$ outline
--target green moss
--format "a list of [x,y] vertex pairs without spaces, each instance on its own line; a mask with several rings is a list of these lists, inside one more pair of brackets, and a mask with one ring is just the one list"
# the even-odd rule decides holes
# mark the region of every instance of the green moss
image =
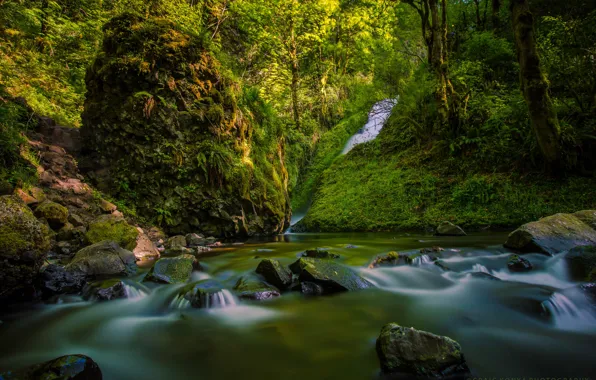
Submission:
[[67,208],[57,203],[49,201],[43,201],[35,210],[35,215],[46,220],[52,228],[59,228],[67,223],[68,219],[69,212]]
[[161,283],[176,284],[184,283],[188,281],[193,270],[196,264],[196,257],[186,254],[175,257],[167,258],[162,258],[157,261],[142,281],[148,281]]
[[86,236],[89,242],[93,244],[106,240],[114,241],[123,247],[129,250],[133,250],[136,246],[136,242],[139,232],[135,227],[128,224],[124,219],[116,217],[112,215],[104,215],[90,223]]
[[2,196],[0,199],[0,254],[9,256],[16,255],[25,251],[33,251],[39,253],[45,253],[49,248],[50,244],[47,227],[38,221],[27,206],[15,196]]

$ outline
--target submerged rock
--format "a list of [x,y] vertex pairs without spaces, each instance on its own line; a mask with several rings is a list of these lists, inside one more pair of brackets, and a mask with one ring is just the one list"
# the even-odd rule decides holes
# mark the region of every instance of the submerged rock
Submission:
[[436,235],[441,236],[466,236],[466,234],[462,228],[450,222],[446,221],[443,221],[437,228]]
[[596,245],[596,231],[577,217],[571,214],[557,214],[543,218],[538,221],[525,224],[510,234],[504,246],[525,253],[533,252],[551,255],[571,249],[577,246]]
[[38,218],[42,218],[46,220],[52,229],[57,230],[64,226],[68,221],[69,212],[67,208],[57,203],[49,201],[44,201],[35,208],[35,214]]
[[136,243],[139,232],[135,227],[128,224],[124,218],[110,214],[105,214],[90,222],[86,236],[90,243],[96,243],[107,240],[113,241],[125,248],[132,251],[136,246]]
[[596,246],[592,245],[593,246],[584,246],[576,247],[568,251],[564,256],[565,260],[568,264],[571,276],[577,280],[582,281],[596,281]]
[[351,269],[347,267],[329,260],[305,258],[300,258],[297,262],[293,263],[291,267],[295,274],[297,274],[301,283],[307,282],[315,284],[319,286],[323,289],[323,294],[329,294],[346,291],[351,291],[369,288],[374,286],[369,282],[361,277]]
[[385,266],[396,266],[401,265],[412,264],[412,259],[409,255],[403,254],[396,252],[389,252],[388,254],[376,257],[368,266],[370,269]]
[[530,261],[515,254],[514,254],[509,257],[507,264],[508,269],[513,272],[526,272],[532,270],[533,267]]
[[84,287],[86,280],[86,274],[83,272],[75,270],[69,271],[63,267],[55,264],[50,264],[44,268],[40,275],[40,287],[43,294],[44,298],[57,294],[71,294],[80,292]]
[[400,326],[394,322],[384,326],[376,342],[376,350],[380,361],[382,372],[386,374],[392,374],[420,378],[448,378],[458,376],[464,377],[470,373],[459,344],[448,337],[438,336],[428,332]]
[[307,250],[300,256],[303,257],[322,259],[339,259],[340,255],[332,253],[331,253],[326,249],[321,248],[317,248],[315,249]]
[[238,297],[239,299],[262,300],[274,298],[280,296],[280,293],[278,289],[255,276],[242,276],[238,280],[233,289]]
[[46,225],[39,222],[28,207],[16,196],[0,196],[0,298],[15,296],[28,298],[32,293],[32,285],[50,247],[49,231]]
[[83,295],[84,299],[88,300],[107,301],[117,299],[123,299],[128,297],[126,292],[125,285],[121,280],[106,280],[108,281],[97,282],[87,285],[83,291]]
[[264,277],[266,281],[270,283],[280,289],[287,289],[292,283],[292,275],[290,271],[279,263],[279,261],[271,259],[263,259],[256,268],[256,272]]
[[72,261],[65,267],[69,271],[76,271],[81,272],[88,276],[128,276],[136,273],[137,269],[136,260],[134,254],[127,250],[122,248],[116,243],[112,241],[104,241],[84,248],[77,252]]
[[185,254],[175,257],[162,258],[157,261],[143,280],[145,282],[149,281],[154,282],[172,284],[186,283],[190,278],[192,271],[199,268],[199,264],[194,256]]
[[102,374],[98,365],[90,358],[84,355],[67,355],[51,360],[47,362],[16,371],[8,371],[0,374],[0,379],[11,380],[35,380],[39,379],[48,380],[52,379],[69,380],[102,380]]
[[213,280],[203,280],[198,282],[190,284],[184,288],[181,294],[183,294],[185,299],[189,301],[191,306],[195,308],[216,308],[229,306],[235,304],[235,301],[229,291],[225,290],[221,284]]

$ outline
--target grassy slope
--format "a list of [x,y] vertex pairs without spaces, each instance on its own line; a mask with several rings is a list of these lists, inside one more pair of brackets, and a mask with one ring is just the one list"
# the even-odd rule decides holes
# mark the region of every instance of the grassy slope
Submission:
[[539,174],[522,176],[514,173],[490,173],[457,171],[459,167],[469,167],[469,162],[452,160],[446,161],[432,160],[430,154],[415,148],[411,148],[398,154],[382,155],[379,140],[356,147],[348,156],[337,158],[331,166],[322,173],[318,188],[311,209],[301,223],[308,231],[347,231],[412,230],[434,227],[441,221],[449,220],[471,229],[489,226],[493,228],[512,227],[553,213],[574,211],[596,207],[596,179],[574,177],[555,180],[545,178]]

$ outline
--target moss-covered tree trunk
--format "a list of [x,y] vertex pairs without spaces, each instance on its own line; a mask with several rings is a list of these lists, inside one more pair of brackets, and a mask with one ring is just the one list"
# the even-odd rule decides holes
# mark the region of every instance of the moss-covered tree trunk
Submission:
[[548,167],[552,168],[556,167],[560,158],[559,124],[549,92],[549,84],[542,70],[536,44],[534,26],[534,19],[529,7],[528,0],[511,0],[511,12],[518,60],[520,67],[520,82],[524,97],[528,106],[533,129],[542,153]]
[[430,63],[437,76],[438,84],[436,93],[437,107],[439,112],[441,124],[446,125],[449,119],[448,86],[448,82],[445,58],[446,58],[446,28],[440,20],[439,11],[438,0],[428,0],[432,24],[431,28],[432,38],[432,54]]

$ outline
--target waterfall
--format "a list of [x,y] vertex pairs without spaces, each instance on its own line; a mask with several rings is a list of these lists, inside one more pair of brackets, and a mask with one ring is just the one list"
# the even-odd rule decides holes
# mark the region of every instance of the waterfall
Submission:
[[551,316],[556,327],[565,330],[589,330],[593,331],[596,327],[596,314],[594,309],[586,297],[574,288],[571,291],[565,290],[566,294],[560,293],[555,293],[547,300],[543,302],[542,306]]
[[355,134],[349,139],[342,152],[342,154],[346,154],[357,145],[373,140],[378,136],[388,118],[391,114],[393,107],[397,104],[399,97],[392,99],[386,99],[378,102],[374,105],[369,113],[368,122]]
[[492,274],[490,270],[488,270],[488,268],[481,264],[475,264],[472,271],[474,272],[478,272],[483,273]]
[[413,265],[418,266],[432,264],[434,264],[434,262],[432,258],[428,255],[424,254],[414,258],[413,263]]
[[149,294],[149,290],[143,286],[137,283],[128,282],[128,281],[124,282],[123,280],[123,284],[125,295],[126,293],[126,298],[131,299],[139,299],[144,297],[148,295]]

